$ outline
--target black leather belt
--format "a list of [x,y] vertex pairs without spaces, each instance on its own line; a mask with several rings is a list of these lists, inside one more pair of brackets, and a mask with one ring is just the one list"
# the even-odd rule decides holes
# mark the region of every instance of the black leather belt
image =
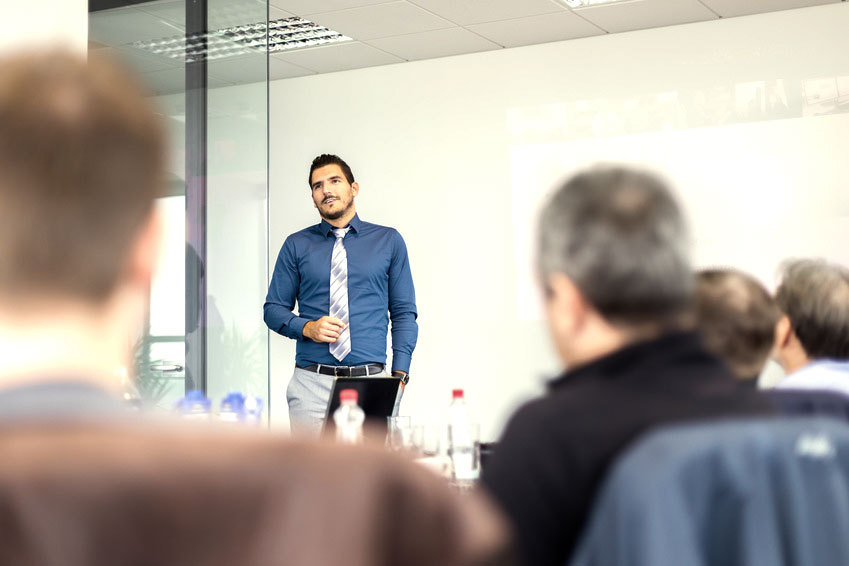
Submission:
[[371,364],[359,366],[336,366],[317,364],[307,366],[296,366],[301,369],[326,375],[338,377],[353,377],[372,376],[383,372],[385,367],[384,364]]

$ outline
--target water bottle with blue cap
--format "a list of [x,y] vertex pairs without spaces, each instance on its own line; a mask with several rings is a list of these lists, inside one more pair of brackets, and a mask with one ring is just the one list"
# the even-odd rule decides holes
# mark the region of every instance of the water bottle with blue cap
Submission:
[[245,408],[245,396],[239,392],[230,392],[222,399],[218,416],[219,420],[223,422],[236,423],[242,422],[244,418]]
[[182,418],[189,420],[209,420],[211,415],[211,401],[207,399],[203,392],[198,390],[189,390],[184,397],[177,401],[176,406],[178,412]]

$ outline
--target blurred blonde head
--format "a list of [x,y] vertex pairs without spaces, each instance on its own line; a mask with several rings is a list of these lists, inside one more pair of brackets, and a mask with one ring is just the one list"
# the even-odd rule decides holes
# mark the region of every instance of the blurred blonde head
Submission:
[[695,314],[697,326],[706,348],[723,360],[739,379],[757,379],[768,359],[774,344],[774,329],[780,313],[773,299],[763,285],[750,275],[734,269],[712,269],[700,271],[697,275],[697,284]]
[[159,226],[153,211],[153,201],[161,192],[164,175],[165,148],[163,124],[134,78],[117,65],[101,58],[90,60],[63,51],[19,53],[0,57],[0,286],[0,374],[4,379],[32,374],[107,375],[126,364],[126,345],[144,314],[159,243]]
[[99,58],[88,63],[83,58],[64,52],[9,55],[0,59],[0,253],[0,295],[8,301],[48,295],[97,302],[105,300],[115,289],[126,268],[132,245],[151,213],[154,197],[162,191],[164,155],[164,138],[162,125],[134,78],[117,66]]

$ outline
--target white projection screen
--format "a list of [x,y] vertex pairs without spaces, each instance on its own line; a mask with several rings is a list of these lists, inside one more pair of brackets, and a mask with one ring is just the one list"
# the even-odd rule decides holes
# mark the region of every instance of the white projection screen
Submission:
[[[521,317],[540,318],[539,301],[532,263],[536,218],[550,191],[571,172],[596,164],[623,163],[660,172],[672,185],[690,221],[694,262],[699,267],[735,266],[756,276],[771,289],[781,262],[790,257],[821,257],[849,265],[849,160],[845,154],[849,125],[849,107],[849,77],[817,80],[846,86],[827,103],[817,103],[818,114],[806,104],[797,109],[811,116],[792,118],[763,112],[759,121],[708,127],[687,128],[686,119],[674,103],[665,110],[672,111],[667,122],[660,119],[662,130],[628,135],[603,135],[580,139],[511,145],[510,165],[517,275],[517,311]],[[618,105],[622,113],[600,108],[591,119],[599,130],[626,128],[628,102]],[[522,135],[537,122],[532,119],[522,121],[529,111],[513,110],[508,118],[515,133]],[[563,112],[565,123],[571,123],[567,112]],[[675,92],[666,98],[677,99]]]

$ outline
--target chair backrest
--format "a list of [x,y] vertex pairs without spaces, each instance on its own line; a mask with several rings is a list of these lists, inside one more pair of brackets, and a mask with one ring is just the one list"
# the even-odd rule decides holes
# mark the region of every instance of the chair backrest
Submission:
[[773,419],[727,421],[660,428],[635,443],[613,467],[594,505],[592,518],[570,563],[574,566],[720,566],[768,566],[784,564],[819,566],[849,563],[849,425],[834,419],[821,418]]
[[849,396],[834,391],[818,390],[771,389],[766,392],[780,414],[791,416],[828,416],[840,419],[844,421],[849,421]]
[[165,427],[157,424],[55,424],[0,427],[0,564],[61,566],[152,565],[232,566],[291,565],[494,564],[506,559],[507,539],[504,524],[488,503],[474,494],[462,496],[452,491],[443,481],[417,466],[378,449],[300,444],[269,435]]

